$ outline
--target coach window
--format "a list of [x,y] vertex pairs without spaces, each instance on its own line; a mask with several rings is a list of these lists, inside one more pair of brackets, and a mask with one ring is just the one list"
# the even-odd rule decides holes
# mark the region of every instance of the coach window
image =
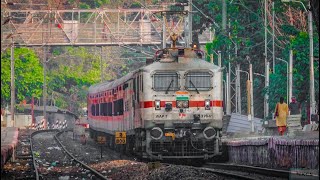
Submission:
[[99,104],[96,104],[96,109],[95,107],[96,112],[95,115],[98,116],[99,116]]
[[126,82],[123,86],[123,90],[126,90],[129,86],[128,82],[127,84]]
[[112,116],[112,102],[108,102],[107,105],[107,116]]
[[106,116],[107,114],[107,103],[102,103],[101,106],[102,106],[101,109],[101,114],[102,116]]
[[136,98],[136,94],[135,96],[136,92],[136,78],[133,78],[133,87],[134,97],[133,95],[135,101]]
[[186,82],[185,83],[185,87],[187,90],[204,91],[210,90],[212,88],[212,84],[211,81],[212,75],[208,72],[188,72],[185,77]]
[[92,116],[95,116],[95,105],[93,103],[91,106],[91,112]]
[[180,89],[179,82],[179,77],[177,72],[156,72],[153,76],[153,89],[156,91],[175,91]]
[[114,108],[113,111],[113,116],[117,116],[119,114],[117,113],[118,107],[118,102],[117,101],[113,101]]

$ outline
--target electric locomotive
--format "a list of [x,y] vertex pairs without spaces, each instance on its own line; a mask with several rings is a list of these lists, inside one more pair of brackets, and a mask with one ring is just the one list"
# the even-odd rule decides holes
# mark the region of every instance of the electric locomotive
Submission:
[[106,136],[109,147],[115,147],[115,132],[126,132],[126,142],[125,149],[138,155],[144,158],[161,160],[164,159],[191,159],[196,158],[203,159],[207,159],[217,155],[221,155],[221,136],[223,112],[222,74],[221,67],[215,65],[204,60],[204,53],[199,50],[191,48],[182,48],[174,46],[157,51],[153,60],[151,63],[134,71],[119,79],[109,82],[105,82],[91,86],[88,93],[88,119],[91,134],[95,139],[98,136]]

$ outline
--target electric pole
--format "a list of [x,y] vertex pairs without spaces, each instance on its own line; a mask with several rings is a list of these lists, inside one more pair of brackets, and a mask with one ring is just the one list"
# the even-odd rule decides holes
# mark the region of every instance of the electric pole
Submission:
[[249,66],[250,80],[250,100],[251,102],[250,107],[251,111],[250,109],[251,115],[250,119],[251,121],[251,132],[254,132],[254,112],[253,97],[253,74],[252,70],[252,66],[251,62]]
[[[268,88],[269,86],[269,81],[267,80],[269,76],[268,62],[267,49],[267,18],[267,0],[265,0],[265,7],[264,12],[265,17],[264,21],[265,35],[265,50],[264,54],[265,58],[265,74],[266,78],[265,83],[265,88]],[[268,90],[265,95],[264,101],[265,117],[268,117],[269,111],[269,95]]]
[[227,15],[226,0],[222,0],[222,29],[225,33],[226,30],[226,27]]
[[188,12],[187,19],[186,17],[185,24],[185,47],[190,47],[190,46],[192,43],[192,0],[188,0],[188,6],[184,6],[184,10]]
[[13,38],[14,38],[13,32],[12,31],[11,44],[12,42],[11,49],[11,119],[13,128],[15,126],[14,117],[15,111],[14,113],[15,109],[15,80],[14,75],[15,77],[14,64],[14,42]]
[[313,36],[312,15],[311,6],[311,2],[309,1],[308,19],[309,22],[308,23],[309,29],[308,27],[309,33],[310,51],[309,55],[310,63],[310,120],[312,114],[315,114],[315,97],[314,80],[314,65],[313,48]]
[[46,83],[46,63],[47,59],[46,61],[47,53],[45,45],[43,48],[44,53],[43,62],[43,79],[44,77],[43,82],[43,115],[45,120],[47,120],[46,117],[46,94],[47,90]]

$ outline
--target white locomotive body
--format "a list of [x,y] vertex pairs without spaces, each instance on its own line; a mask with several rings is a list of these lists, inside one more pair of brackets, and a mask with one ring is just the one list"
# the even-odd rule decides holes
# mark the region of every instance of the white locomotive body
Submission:
[[220,67],[206,61],[202,59],[203,54],[201,51],[188,48],[169,48],[157,51],[154,62],[135,71],[115,81],[94,85],[89,88],[88,99],[88,119],[93,137],[100,135],[106,136],[108,142],[111,147],[115,146],[114,134],[118,131],[125,131],[127,135],[126,150],[146,158],[155,159],[199,158],[206,159],[221,154],[221,135],[223,111],[222,73]]

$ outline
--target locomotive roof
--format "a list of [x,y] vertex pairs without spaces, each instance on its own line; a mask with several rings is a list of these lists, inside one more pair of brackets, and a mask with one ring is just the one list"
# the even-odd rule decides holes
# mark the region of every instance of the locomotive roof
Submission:
[[89,87],[89,93],[94,93],[92,94],[97,93],[103,91],[101,90],[111,89],[117,86],[122,83],[127,81],[132,78],[132,75],[140,70],[138,69],[136,70],[131,72],[124,76],[120,78],[110,82],[108,81],[96,84],[93,85]]
[[184,60],[187,61],[183,63],[171,62],[173,63],[155,62],[153,63],[142,67],[129,73],[126,75],[116,80],[109,82],[108,81],[96,84],[89,87],[89,94],[93,94],[107,90],[109,90],[131,79],[133,74],[134,74],[140,71],[149,72],[149,73],[153,71],[160,70],[158,71],[165,70],[170,70],[181,71],[198,69],[199,70],[207,70],[209,69],[213,71],[216,71],[220,69],[220,67],[214,64],[208,62],[204,60],[200,60],[197,58],[191,58]]

